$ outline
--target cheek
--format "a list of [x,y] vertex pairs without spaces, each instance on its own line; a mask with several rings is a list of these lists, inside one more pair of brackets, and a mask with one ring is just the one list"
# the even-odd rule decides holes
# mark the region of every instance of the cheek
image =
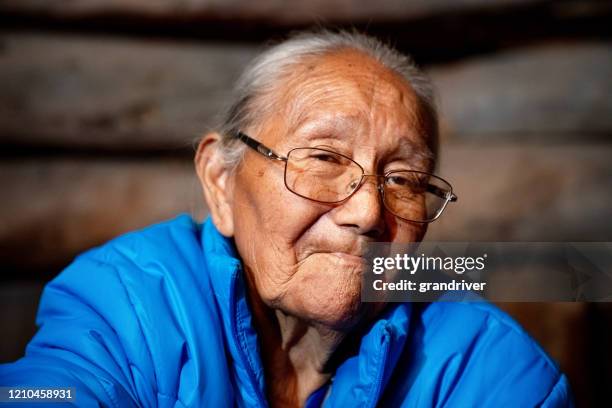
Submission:
[[385,214],[386,230],[385,237],[379,240],[382,242],[395,242],[399,243],[418,242],[422,240],[427,230],[428,224],[408,222],[398,219],[391,214]]
[[235,240],[237,248],[261,298],[268,304],[283,296],[287,283],[292,277],[296,270],[297,257],[294,249],[297,240],[327,209],[293,194],[285,188],[282,178],[282,172],[278,175],[264,173],[261,177],[255,172],[258,177],[245,177],[237,180],[233,206],[234,210]]

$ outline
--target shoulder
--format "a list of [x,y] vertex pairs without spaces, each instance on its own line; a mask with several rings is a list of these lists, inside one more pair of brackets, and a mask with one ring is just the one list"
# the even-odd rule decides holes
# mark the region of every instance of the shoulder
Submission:
[[515,320],[495,306],[486,302],[436,302],[423,307],[414,316],[414,340],[421,345],[420,360],[416,365],[426,372],[437,377],[441,384],[443,399],[450,405],[473,403],[479,405],[538,405],[554,400],[565,401],[568,405],[570,400],[568,382],[555,363]]
[[110,320],[126,314],[133,314],[139,319],[159,323],[163,320],[162,315],[171,320],[174,314],[180,313],[182,308],[189,308],[189,305],[202,307],[201,303],[206,302],[209,297],[203,295],[210,290],[205,271],[202,247],[200,243],[200,226],[187,215],[180,215],[174,219],[156,224],[137,231],[127,233],[80,255],[52,281],[46,286],[41,301],[44,306],[51,306],[68,295],[80,302],[82,310],[92,309]]
[[205,298],[198,296],[206,290],[206,282],[202,277],[202,252],[198,230],[200,226],[187,215],[180,215],[174,219],[156,224],[137,231],[127,233],[80,255],[44,288],[38,320],[53,316],[57,307],[69,304],[85,313],[94,312],[109,321],[117,320],[122,324],[121,316],[132,315],[138,317],[170,314],[184,302]]
[[126,233],[109,241],[102,245],[82,253],[50,283],[51,286],[66,285],[73,287],[96,284],[104,286],[116,282],[123,287],[131,287],[136,293],[154,289],[143,284],[149,281],[178,282],[189,281],[189,285],[200,285],[203,253],[200,238],[201,225],[197,223],[188,215],[182,214],[170,220],[158,223],[139,230]]
[[[155,405],[152,401],[200,398],[193,390],[202,389],[213,374],[226,371],[221,319],[210,290],[200,238],[201,226],[186,215],[123,235],[81,255],[44,288],[36,320],[41,328],[28,346],[22,373],[43,364],[51,358],[58,376],[70,378],[78,371],[84,379],[84,389],[92,389],[97,397],[109,395],[111,399],[121,400],[125,389],[141,405]],[[181,378],[192,379],[183,384]]]
[[197,223],[187,214],[182,214],[172,219],[154,224],[142,229],[126,233],[98,247],[84,253],[76,258],[86,258],[95,259],[101,262],[113,263],[129,261],[133,265],[138,266],[149,265],[156,259],[163,261],[175,262],[185,258],[191,258],[201,255],[201,248],[200,237],[201,225]]
[[492,304],[484,302],[440,302],[432,303],[421,309],[421,313],[417,315],[423,329],[423,336],[430,340],[426,343],[433,347],[439,346],[448,350],[467,352],[471,347],[477,346],[485,342],[494,342],[486,348],[486,352],[493,353],[504,347],[511,347],[513,352],[540,359],[545,366],[552,371],[558,371],[556,364],[526,332],[517,322],[504,312]]

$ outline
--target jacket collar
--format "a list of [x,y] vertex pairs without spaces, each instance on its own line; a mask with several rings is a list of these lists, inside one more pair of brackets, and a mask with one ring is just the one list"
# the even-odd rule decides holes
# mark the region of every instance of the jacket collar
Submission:
[[[236,396],[240,405],[251,406],[255,405],[266,406],[264,372],[260,356],[257,335],[252,323],[252,317],[247,300],[245,283],[240,260],[233,241],[220,234],[209,217],[204,223],[201,238],[205,262],[222,322],[227,345],[231,356],[237,387]],[[324,405],[374,406],[380,397],[393,371],[406,342],[410,324],[411,304],[401,303],[390,306],[371,326],[363,337],[360,346],[358,355],[348,358],[338,368]],[[310,399],[319,402],[319,398]]]
[[203,249],[205,266],[210,278],[212,289],[221,319],[227,347],[231,358],[230,365],[234,376],[233,380],[235,395],[239,406],[266,406],[265,393],[264,372],[260,357],[257,336],[251,320],[251,313],[248,306],[241,264],[233,240],[225,237],[217,230],[209,216],[203,224],[201,242]]

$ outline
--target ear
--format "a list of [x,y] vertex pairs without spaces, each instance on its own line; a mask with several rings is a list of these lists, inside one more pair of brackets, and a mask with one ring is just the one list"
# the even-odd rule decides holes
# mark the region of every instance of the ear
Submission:
[[221,234],[227,237],[232,237],[234,233],[233,212],[230,173],[226,166],[218,148],[220,143],[221,138],[219,134],[214,131],[205,135],[200,142],[197,151],[194,161],[197,174],[203,189],[204,194],[204,198],[208,206],[213,222]]

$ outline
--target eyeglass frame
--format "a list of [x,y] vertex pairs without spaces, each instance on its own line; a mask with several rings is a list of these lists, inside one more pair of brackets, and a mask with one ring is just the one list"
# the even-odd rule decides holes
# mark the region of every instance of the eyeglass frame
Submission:
[[[314,202],[325,204],[336,204],[344,202],[354,195],[361,187],[364,183],[365,177],[370,177],[385,178],[390,174],[398,172],[406,172],[417,173],[435,177],[447,184],[451,188],[443,195],[438,187],[428,183],[428,186],[434,187],[436,191],[428,191],[437,196],[445,200],[443,205],[434,218],[420,221],[407,219],[397,215],[386,206],[384,196],[384,188],[377,180],[377,189],[381,195],[383,204],[387,210],[396,217],[408,222],[420,223],[424,224],[433,222],[439,218],[445,209],[449,202],[457,202],[458,196],[452,191],[452,185],[446,180],[434,174],[428,172],[413,170],[395,170],[382,174],[367,174],[362,166],[350,157],[332,150],[320,148],[304,147],[299,147],[291,149],[285,156],[279,155],[270,148],[242,132],[238,130],[230,135],[243,142],[250,148],[269,159],[284,162],[285,166],[283,179],[285,186],[289,191],[298,196]],[[287,165],[291,152],[300,149],[314,149],[328,152],[342,157],[357,165],[361,169],[362,174],[358,184],[352,192],[348,196],[341,200],[331,202],[327,201],[322,201],[307,197],[292,190],[287,184]]]

